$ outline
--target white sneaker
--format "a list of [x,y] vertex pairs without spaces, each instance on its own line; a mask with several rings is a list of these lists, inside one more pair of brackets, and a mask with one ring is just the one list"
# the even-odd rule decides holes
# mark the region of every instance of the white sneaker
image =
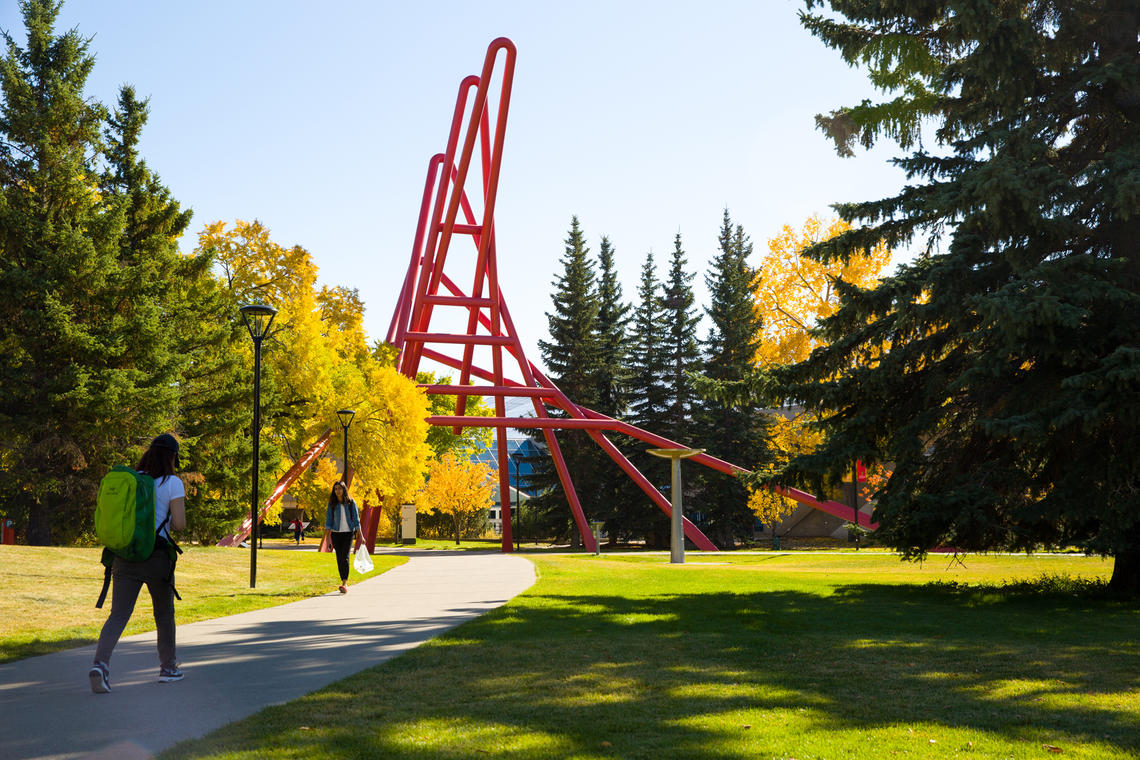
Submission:
[[93,693],[110,693],[111,689],[109,682],[109,670],[106,664],[99,662],[95,662],[89,672],[89,679]]
[[161,667],[158,682],[165,683],[179,681],[184,678],[184,674],[177,666],[171,668]]

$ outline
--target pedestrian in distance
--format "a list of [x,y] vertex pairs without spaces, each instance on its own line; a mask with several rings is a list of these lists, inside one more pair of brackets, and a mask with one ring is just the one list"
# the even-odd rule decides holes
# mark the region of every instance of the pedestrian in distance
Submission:
[[176,660],[173,577],[175,562],[170,530],[181,530],[186,528],[184,483],[174,472],[179,465],[179,442],[171,434],[161,434],[153,440],[135,469],[154,479],[156,536],[154,550],[147,559],[134,563],[116,555],[112,567],[112,610],[101,631],[89,676],[92,690],[96,693],[110,693],[109,665],[112,653],[133,612],[141,587],[146,584],[151,597],[157,632],[157,646],[160,664],[159,682],[166,683],[181,680],[184,676]]
[[338,589],[341,594],[347,593],[347,582],[349,575],[349,562],[348,557],[360,529],[358,510],[354,501],[348,494],[347,485],[341,480],[334,484],[330,495],[326,514],[325,529],[330,535],[330,539],[336,558],[341,584]]
[[298,545],[302,542],[303,534],[303,524],[300,518],[297,518],[292,521],[291,526],[294,533],[295,544]]

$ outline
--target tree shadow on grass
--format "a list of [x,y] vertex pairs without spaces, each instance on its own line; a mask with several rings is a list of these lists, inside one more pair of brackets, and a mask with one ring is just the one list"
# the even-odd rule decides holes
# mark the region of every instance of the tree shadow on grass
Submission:
[[[927,586],[845,585],[829,596],[787,590],[652,595],[646,596],[528,594],[405,655],[294,702],[218,732],[204,742],[180,746],[175,756],[200,757],[223,751],[270,749],[304,757],[308,750],[336,757],[468,757],[487,754],[517,757],[571,757],[600,752],[599,737],[611,742],[606,752],[619,757],[740,757],[753,755],[725,733],[746,721],[782,720],[806,713],[790,730],[874,731],[907,724],[930,724],[1014,742],[1058,736],[1077,744],[1099,743],[1125,756],[1140,753],[1140,721],[1133,696],[1140,687],[1140,647],[1134,639],[1140,612],[1121,605],[1060,599],[980,597]],[[1131,708],[1115,704],[1132,692]]]

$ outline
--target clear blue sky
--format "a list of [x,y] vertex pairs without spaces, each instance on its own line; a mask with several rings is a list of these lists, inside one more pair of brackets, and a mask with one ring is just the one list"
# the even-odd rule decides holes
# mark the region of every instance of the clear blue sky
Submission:
[[[281,245],[302,245],[314,255],[324,284],[358,287],[366,305],[365,326],[371,338],[383,338],[408,261],[428,159],[443,150],[459,81],[479,71],[490,40],[506,35],[518,46],[518,58],[496,218],[502,287],[532,360],[541,363],[535,343],[545,335],[551,288],[571,216],[577,214],[595,253],[601,234],[611,237],[627,299],[633,298],[645,252],[654,250],[662,273],[676,233],[682,233],[700,300],[724,207],[753,239],[757,258],[784,224],[798,226],[811,214],[829,216],[832,202],[885,197],[905,182],[887,160],[896,152],[890,145],[841,160],[813,125],[813,115],[875,95],[864,77],[799,26],[793,0],[685,2],[453,2],[413,3],[348,1],[332,4],[295,0],[196,0],[190,4],[145,0],[69,0],[62,10],[60,28],[79,27],[97,58],[87,94],[110,105],[125,82],[150,99],[150,122],[140,145],[145,159],[195,217],[182,249],[192,251],[204,223],[259,218]],[[0,26],[23,44],[25,36],[15,1],[0,6]]]

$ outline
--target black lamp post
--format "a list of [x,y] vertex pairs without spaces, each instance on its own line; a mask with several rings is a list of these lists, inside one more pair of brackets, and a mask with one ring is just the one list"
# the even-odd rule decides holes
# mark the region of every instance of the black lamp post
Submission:
[[344,480],[347,488],[349,467],[348,460],[348,429],[352,422],[356,411],[349,409],[343,409],[336,412],[343,428],[344,448],[343,450],[344,456],[343,460]]
[[260,424],[260,378],[261,344],[269,329],[277,310],[264,304],[251,304],[240,307],[244,321],[254,342],[255,356],[254,381],[253,452],[250,545],[251,553],[250,576],[250,588],[256,588],[256,563],[257,539],[259,534],[258,517],[259,444]]

